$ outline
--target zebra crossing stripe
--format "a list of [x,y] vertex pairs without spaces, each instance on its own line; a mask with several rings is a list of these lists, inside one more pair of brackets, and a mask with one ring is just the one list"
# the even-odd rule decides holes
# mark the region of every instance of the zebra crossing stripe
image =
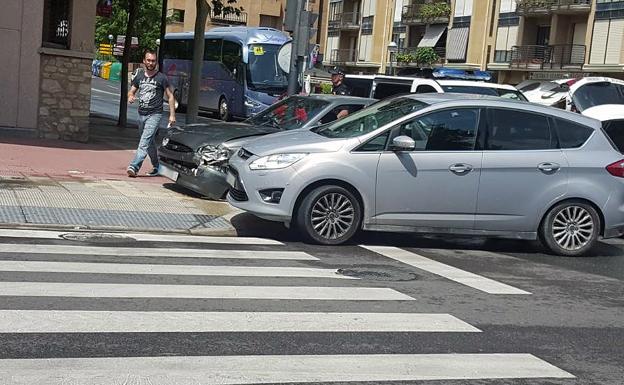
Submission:
[[132,238],[137,241],[166,242],[180,242],[197,243],[220,244],[257,245],[285,245],[281,242],[269,239],[249,237],[227,237],[188,235],[158,234],[136,233],[113,233],[91,232],[75,232],[69,231],[65,232],[41,230],[27,230],[5,229],[0,229],[0,237],[34,238],[43,239],[59,239],[64,235],[86,235],[90,234],[105,235],[121,235]]
[[270,267],[236,266],[183,265],[139,264],[113,263],[52,262],[43,261],[0,261],[0,271],[24,272],[67,273],[121,274],[146,275],[175,275],[198,276],[277,277],[320,278],[357,280],[358,278],[338,274],[334,269],[307,268],[301,267]]
[[176,332],[358,332],[480,332],[480,330],[448,314],[375,313],[335,313],[313,312],[154,312],[112,311],[0,310],[0,333],[107,333]]
[[497,281],[472,273],[438,262],[399,248],[386,246],[372,246],[360,245],[360,247],[412,266],[417,268],[443,277],[473,288],[491,294],[501,294],[526,295],[531,293]]
[[74,283],[24,282],[0,282],[0,296],[64,297],[99,298],[186,298],[209,299],[278,299],[301,300],[328,300],[361,301],[369,300],[378,301],[401,300],[415,300],[413,298],[389,288],[351,287],[336,287],[288,286],[219,286],[197,285],[164,285],[130,284]]
[[307,253],[301,251],[231,250],[189,249],[164,248],[156,247],[123,247],[89,246],[45,245],[30,245],[6,243],[0,244],[0,253],[41,254],[86,255],[105,255],[119,257],[158,257],[181,258],[203,258],[226,259],[266,259],[312,261],[318,261],[318,258],[314,257]]
[[126,257],[157,257],[190,258],[235,259],[292,260],[317,260],[319,259],[304,252],[292,251],[266,251],[244,250],[222,250],[200,249],[174,248],[149,248],[127,247],[83,246],[53,245],[8,244],[7,244],[0,244],[0,253],[49,254],[76,255],[92,255]]
[[513,379],[550,378],[571,379],[575,376],[530,354],[411,354],[389,355],[281,355],[229,356],[140,357],[23,359],[0,359],[0,379],[12,384],[18,379],[27,379],[29,383],[48,383],[52,380],[84,385],[109,384],[148,383],[152,385],[191,384],[236,384],[295,383],[400,381]]

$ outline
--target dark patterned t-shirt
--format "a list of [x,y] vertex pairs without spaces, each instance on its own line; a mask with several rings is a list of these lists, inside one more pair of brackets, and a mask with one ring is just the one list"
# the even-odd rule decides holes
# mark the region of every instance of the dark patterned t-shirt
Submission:
[[160,72],[151,77],[146,76],[145,71],[140,71],[132,81],[132,85],[138,89],[137,94],[137,98],[139,105],[138,111],[140,115],[148,115],[156,113],[162,113],[163,111],[164,92],[169,86],[168,80],[166,76]]

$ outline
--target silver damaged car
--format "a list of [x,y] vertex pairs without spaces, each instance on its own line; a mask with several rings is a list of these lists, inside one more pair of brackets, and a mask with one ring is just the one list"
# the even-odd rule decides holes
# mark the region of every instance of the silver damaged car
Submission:
[[585,254],[600,237],[616,237],[624,234],[624,155],[617,150],[618,146],[596,120],[544,106],[495,98],[445,94],[422,94],[396,97],[377,103],[342,120],[311,130],[298,130],[266,136],[248,143],[231,159],[227,178],[231,188],[227,199],[232,205],[266,219],[294,224],[308,240],[323,244],[340,244],[347,241],[360,229],[368,230],[463,234],[540,240],[553,253],[572,256]]

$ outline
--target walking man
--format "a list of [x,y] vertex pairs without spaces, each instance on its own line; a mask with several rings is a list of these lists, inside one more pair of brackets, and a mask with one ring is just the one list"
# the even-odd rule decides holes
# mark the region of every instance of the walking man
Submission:
[[132,85],[128,95],[128,101],[131,105],[138,99],[139,106],[138,110],[139,116],[139,131],[141,136],[135,156],[127,169],[128,177],[136,177],[147,155],[150,159],[153,169],[146,174],[153,177],[158,175],[159,164],[155,140],[162,116],[164,96],[166,95],[169,105],[169,125],[175,124],[175,100],[174,95],[169,86],[167,77],[156,69],[157,65],[157,57],[155,52],[151,50],[145,50],[143,62],[145,70],[139,71],[132,81]]

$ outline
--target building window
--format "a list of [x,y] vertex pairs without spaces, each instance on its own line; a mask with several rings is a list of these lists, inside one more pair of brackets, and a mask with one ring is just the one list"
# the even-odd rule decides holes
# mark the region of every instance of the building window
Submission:
[[185,14],[185,10],[177,9],[170,9],[168,10],[167,11],[167,22],[170,23],[182,23],[184,22]]
[[44,5],[43,35],[42,40],[42,45],[48,47],[67,49],[69,48],[70,26],[70,11],[71,0],[45,0]]
[[277,29],[281,29],[280,22],[280,18],[277,16],[273,16],[260,14],[260,19],[259,26],[262,27],[268,27]]
[[362,18],[362,35],[370,35],[374,32],[373,31],[374,16],[368,16]]

